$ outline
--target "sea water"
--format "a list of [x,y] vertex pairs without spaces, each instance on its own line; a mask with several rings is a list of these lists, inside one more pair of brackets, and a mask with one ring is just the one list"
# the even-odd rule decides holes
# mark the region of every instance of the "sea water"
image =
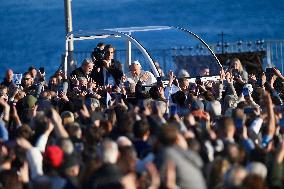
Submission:
[[[72,0],[73,30],[85,30],[89,31],[100,28],[128,27],[132,26],[163,25],[180,26],[191,30],[196,33],[209,43],[215,43],[220,40],[219,33],[224,32],[226,41],[268,39],[284,39],[284,2],[277,0],[242,0],[238,1],[224,0],[113,0]],[[61,62],[61,54],[64,53],[65,43],[64,0],[12,0],[6,1],[2,0],[0,6],[0,79],[3,79],[6,68],[12,68],[16,72],[23,73],[31,64],[38,68],[42,66],[45,67],[46,72],[50,74],[56,70]],[[164,43],[158,44],[151,44],[151,34],[145,38],[150,41],[148,45],[154,48],[165,48],[160,44],[166,44],[170,47],[172,45],[170,41],[171,36],[164,38]],[[79,48],[75,45],[75,50]],[[91,51],[92,49],[85,49]]]

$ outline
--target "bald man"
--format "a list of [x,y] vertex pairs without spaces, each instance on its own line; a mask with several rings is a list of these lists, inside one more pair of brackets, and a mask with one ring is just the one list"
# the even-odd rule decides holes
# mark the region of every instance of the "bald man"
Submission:
[[8,69],[6,72],[6,76],[1,84],[2,85],[8,87],[12,84],[13,84],[13,74],[14,76],[13,71],[12,69]]

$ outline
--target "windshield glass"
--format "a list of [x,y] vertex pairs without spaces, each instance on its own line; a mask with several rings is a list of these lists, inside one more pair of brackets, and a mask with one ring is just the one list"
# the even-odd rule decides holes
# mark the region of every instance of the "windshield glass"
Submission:
[[[147,51],[158,69],[159,74],[163,76],[167,76],[167,74],[171,69],[175,74],[177,76],[182,73],[188,73],[189,77],[204,76],[214,76],[219,74],[221,67],[210,51],[198,38],[191,34],[175,28],[170,29],[153,31],[141,31],[131,32],[131,36],[139,42]],[[120,37],[104,39],[88,40],[88,43],[84,43],[80,42],[80,45],[76,45],[76,51],[74,54],[75,60],[79,66],[83,58],[89,58],[92,51],[96,46],[98,42],[102,42],[106,44],[112,44],[116,49],[114,58],[121,63],[124,72],[128,72],[129,70],[126,60],[127,55],[126,50],[127,42],[125,37]],[[143,55],[139,49],[134,44],[131,47],[131,61],[138,60],[142,66],[143,70],[148,71],[153,71],[151,68],[150,63]]]

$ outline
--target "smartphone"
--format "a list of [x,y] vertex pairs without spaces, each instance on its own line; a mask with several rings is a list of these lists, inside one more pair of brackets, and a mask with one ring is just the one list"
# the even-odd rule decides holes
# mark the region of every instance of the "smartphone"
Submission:
[[274,75],[274,68],[266,68],[265,74],[266,73],[268,75]]
[[178,79],[175,78],[173,81],[173,85],[178,86],[179,86]]
[[39,70],[40,73],[43,74],[45,73],[45,71],[44,67],[40,67]]
[[245,98],[248,97],[249,97],[249,90],[247,88],[243,88],[242,92]]
[[111,101],[114,101],[116,98],[116,94],[114,93],[110,93]]
[[23,75],[19,73],[15,73],[13,76],[13,83],[17,84],[15,85],[20,85],[21,83],[21,82]]
[[240,74],[239,73],[238,69],[233,69],[232,72],[232,76],[235,77],[239,77]]
[[262,79],[257,79],[257,80],[256,82],[257,86],[262,87]]
[[190,84],[189,89],[188,89],[190,93],[195,93],[197,90],[197,86],[194,84]]
[[127,88],[131,87],[130,86],[130,82],[129,81],[125,81],[127,82],[124,82],[124,86]]
[[160,82],[162,82],[162,78],[161,77],[157,77],[157,83]]
[[81,91],[87,91],[87,86],[81,86]]
[[202,84],[201,77],[199,76],[197,76],[195,80],[195,82],[197,85],[201,85]]

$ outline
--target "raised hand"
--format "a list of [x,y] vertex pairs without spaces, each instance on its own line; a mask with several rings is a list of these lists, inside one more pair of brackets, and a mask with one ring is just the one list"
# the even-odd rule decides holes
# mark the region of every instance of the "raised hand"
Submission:
[[173,81],[175,78],[174,72],[171,70],[170,69],[168,76],[169,74],[169,79]]
[[55,109],[52,108],[47,112],[47,116],[51,122],[54,126],[55,131],[59,137],[64,138],[68,138],[69,136],[68,134],[64,128],[62,124],[62,120],[59,114]]
[[168,86],[171,86],[175,78],[174,74],[172,70],[170,70],[168,74],[169,78],[169,81]]
[[121,83],[125,83],[127,79],[126,75],[124,74],[121,78]]
[[58,74],[61,78],[66,79],[67,79],[66,76],[62,70],[59,70]]
[[74,75],[70,77],[70,79],[73,85],[74,85],[78,86],[79,84],[79,80],[78,80],[76,75]]
[[233,78],[230,72],[227,72],[225,76],[226,79],[228,83],[233,83]]
[[3,97],[0,97],[0,106],[4,107],[3,108],[3,120],[8,122],[9,121],[10,107],[6,101]]
[[225,79],[226,75],[225,71],[222,69],[221,68],[220,75],[220,80],[223,81]]
[[81,115],[85,118],[89,118],[90,116],[90,114],[85,104],[83,104],[82,109],[80,111]]
[[83,91],[80,93],[80,97],[84,97],[88,94],[87,93],[86,91]]
[[274,67],[273,68],[273,69],[275,73],[278,77],[283,78],[282,73],[281,75],[281,71]]
[[140,78],[140,81],[143,82],[147,81],[149,79],[150,75],[150,73],[149,72],[145,72]]
[[249,79],[253,81],[256,81],[257,79],[255,75],[256,74],[249,74]]
[[262,86],[264,85],[266,81],[266,77],[265,73],[262,73],[261,79],[262,83],[261,82]]

